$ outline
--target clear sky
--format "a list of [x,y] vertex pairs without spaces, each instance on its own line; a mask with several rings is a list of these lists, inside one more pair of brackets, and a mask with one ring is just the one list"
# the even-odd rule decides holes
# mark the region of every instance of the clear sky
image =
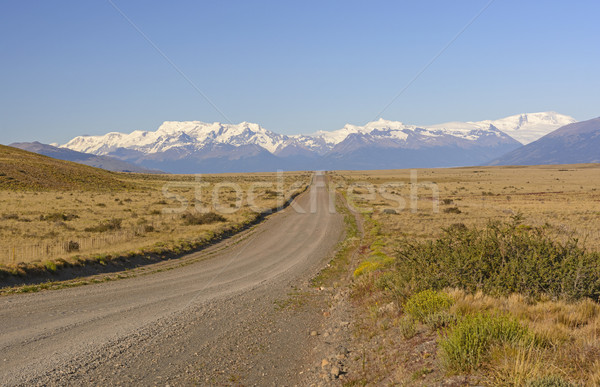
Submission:
[[[255,122],[272,131],[289,134],[339,129],[346,123],[363,124],[373,119],[489,2],[485,1],[182,1],[170,2],[113,0],[115,5],[186,75],[182,76],[108,1],[1,1],[0,11],[0,143],[7,144],[16,141],[64,142],[80,134],[102,134],[112,131],[155,130],[164,120]],[[429,124],[458,120],[494,119],[517,113],[553,110],[582,120],[600,116],[600,1],[512,1],[496,0],[416,79],[384,113],[383,118],[417,124]],[[225,118],[184,78],[191,80],[224,114]]]

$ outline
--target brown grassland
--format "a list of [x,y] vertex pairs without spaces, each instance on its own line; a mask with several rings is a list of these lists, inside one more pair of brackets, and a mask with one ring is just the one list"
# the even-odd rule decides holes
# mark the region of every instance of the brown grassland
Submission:
[[[236,230],[255,221],[261,212],[276,208],[306,188],[312,174],[306,172],[286,173],[280,178],[274,173],[203,175],[200,176],[114,173],[73,163],[57,160],[8,147],[0,146],[0,269],[5,273],[22,274],[32,267],[53,271],[74,264],[80,265],[90,260],[102,263],[115,257],[178,253],[192,250],[205,244],[218,235]],[[196,206],[197,196],[202,204]],[[195,211],[200,207],[204,213]]]
[[[358,252],[359,261],[353,269],[352,300],[358,312],[355,327],[356,344],[361,348],[353,353],[356,371],[343,381],[347,385],[460,385],[557,386],[600,385],[600,165],[562,165],[556,166],[456,168],[384,171],[338,171],[329,173],[330,183],[362,217],[361,227],[348,220],[347,243],[341,247],[331,265],[341,276]],[[308,187],[312,172],[203,175],[162,175],[115,173],[0,146],[0,276],[20,276],[33,271],[54,272],[66,267],[106,262],[123,257],[170,256],[196,250],[219,237],[246,227],[261,218],[261,212],[276,208]]]
[[[359,210],[364,221],[365,234],[361,243],[361,261],[354,271],[353,300],[359,311],[355,334],[362,349],[355,359],[362,367],[345,385],[519,385],[542,386],[600,385],[600,307],[598,303],[600,247],[600,165],[559,165],[554,166],[418,169],[417,206],[411,211],[410,192],[411,170],[330,172],[331,183]],[[435,189],[439,190],[439,208],[435,204]]]

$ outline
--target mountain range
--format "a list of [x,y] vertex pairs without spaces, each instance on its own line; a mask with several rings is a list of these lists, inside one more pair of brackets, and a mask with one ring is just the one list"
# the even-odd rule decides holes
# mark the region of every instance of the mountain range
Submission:
[[489,163],[489,165],[523,165],[556,164],[600,163],[600,117],[595,119],[569,124],[564,126],[548,134],[533,142],[515,150]]
[[146,168],[178,173],[250,172],[258,171],[334,169],[377,169],[479,165],[487,163],[536,140],[560,127],[577,122],[574,118],[553,112],[543,112],[516,115],[497,120],[489,120],[474,122],[452,122],[435,125],[409,125],[398,121],[378,120],[360,126],[348,124],[336,131],[320,131],[311,135],[283,135],[265,129],[258,124],[243,122],[239,124],[207,123],[196,121],[166,121],[155,131],[114,132],[98,136],[79,136],[58,147],[82,153],[114,158]]

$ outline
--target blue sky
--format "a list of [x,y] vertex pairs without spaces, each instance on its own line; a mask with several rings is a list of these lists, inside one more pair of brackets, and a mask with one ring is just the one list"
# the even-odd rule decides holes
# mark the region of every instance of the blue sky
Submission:
[[[222,116],[138,33],[108,1],[1,1],[0,8],[0,143],[19,141],[65,142],[78,134],[101,134],[111,131],[155,130],[164,120],[241,121],[257,122],[269,130],[289,134],[340,129],[345,123],[362,124],[372,120],[443,47],[484,7],[489,1],[296,1],[194,1],[160,2],[114,0],[114,4],[226,115]],[[492,119],[518,113],[554,110],[582,120],[600,116],[600,24],[597,19],[600,7],[598,1],[511,1],[495,0],[383,114],[383,118],[427,125],[446,121]]]

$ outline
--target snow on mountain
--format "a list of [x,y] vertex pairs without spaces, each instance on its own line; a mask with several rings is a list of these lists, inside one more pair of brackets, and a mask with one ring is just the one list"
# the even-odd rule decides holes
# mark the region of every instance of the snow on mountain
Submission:
[[322,139],[326,144],[332,147],[342,142],[351,134],[370,134],[376,131],[386,131],[390,133],[390,137],[398,139],[406,139],[407,137],[405,130],[413,130],[417,127],[413,125],[406,125],[398,121],[391,121],[380,119],[379,120],[367,123],[365,126],[360,126],[347,124],[341,129],[333,131],[319,131],[314,134],[313,137]]
[[538,113],[530,113],[515,115],[496,120],[487,120],[475,122],[451,122],[429,126],[426,128],[433,129],[438,129],[447,132],[457,132],[481,129],[487,129],[491,125],[525,145],[532,142],[561,127],[576,122],[575,118],[554,112],[540,112]]
[[[263,151],[262,158],[272,157],[327,157],[331,154],[351,153],[363,148],[396,149],[420,149],[436,147],[453,147],[457,149],[477,148],[498,149],[510,148],[531,142],[562,126],[575,122],[574,118],[553,112],[542,112],[516,115],[497,120],[489,120],[474,122],[452,122],[429,126],[409,125],[401,122],[381,119],[368,123],[363,126],[347,124],[343,128],[333,131],[320,131],[311,135],[283,135],[265,129],[254,123],[243,122],[238,124],[206,123],[198,121],[166,121],[155,131],[137,131],[126,133],[113,132],[98,136],[79,136],[61,146],[76,151],[100,155],[107,155],[141,163],[150,159],[154,160],[173,159],[183,160],[187,157],[204,160],[216,157],[227,157],[235,152],[235,157],[252,157]],[[478,160],[482,160],[485,152],[479,151]]]
[[248,145],[257,145],[273,153],[288,137],[267,130],[254,123],[243,122],[236,125],[195,121],[178,122],[174,121],[166,121],[155,131],[135,131],[128,134],[113,132],[100,136],[79,136],[68,142],[63,147],[82,152],[104,155],[112,152],[119,148],[134,150],[147,154],[164,152],[170,149],[186,145],[191,145],[199,150],[210,143],[221,143],[235,146]]

